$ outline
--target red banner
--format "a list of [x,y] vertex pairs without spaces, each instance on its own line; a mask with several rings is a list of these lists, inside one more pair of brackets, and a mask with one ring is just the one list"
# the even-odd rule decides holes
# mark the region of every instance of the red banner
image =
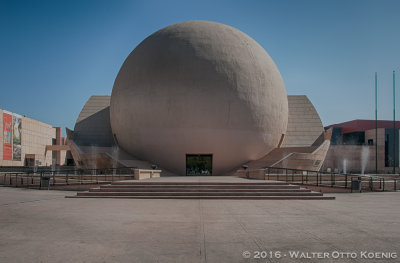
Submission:
[[12,137],[12,126],[13,120],[12,115],[3,112],[3,160],[11,160],[13,159],[12,142],[13,144]]

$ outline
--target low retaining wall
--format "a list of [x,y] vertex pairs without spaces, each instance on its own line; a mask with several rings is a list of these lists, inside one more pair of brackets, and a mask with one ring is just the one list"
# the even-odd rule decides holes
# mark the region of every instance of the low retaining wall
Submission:
[[134,169],[134,178],[135,180],[139,180],[153,178],[160,177],[162,170],[158,170],[140,169]]
[[254,169],[252,170],[237,170],[235,174],[236,175],[239,177],[243,178],[254,179],[265,180],[265,169]]

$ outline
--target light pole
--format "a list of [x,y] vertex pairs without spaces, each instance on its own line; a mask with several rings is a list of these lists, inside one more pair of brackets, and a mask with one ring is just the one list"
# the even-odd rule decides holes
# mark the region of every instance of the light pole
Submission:
[[378,139],[378,129],[377,112],[377,72],[375,72],[375,126],[376,130],[375,149],[376,154],[375,159],[375,164],[376,168],[375,170],[375,174],[378,174]]
[[393,174],[395,174],[396,160],[396,136],[395,115],[395,71],[393,71],[393,157]]

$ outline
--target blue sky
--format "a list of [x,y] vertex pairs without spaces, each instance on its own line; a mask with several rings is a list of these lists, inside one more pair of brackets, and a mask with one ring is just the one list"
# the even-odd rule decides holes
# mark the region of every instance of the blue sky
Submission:
[[400,1],[381,0],[289,1],[282,0],[278,1],[207,1],[125,1],[121,0],[109,1],[36,1],[0,0],[0,108],[27,116],[57,126],[73,128],[76,118],[87,99],[92,95],[110,95],[115,78],[122,64],[131,51],[148,35],[168,25],[188,20],[207,20],[219,22],[233,26],[253,37],[270,55],[278,66],[284,80],[288,94],[304,94],[308,96],[319,113],[324,125],[355,119],[374,119],[374,73],[378,71],[379,87],[379,119],[392,119],[392,70],[396,71],[398,82],[400,82]]

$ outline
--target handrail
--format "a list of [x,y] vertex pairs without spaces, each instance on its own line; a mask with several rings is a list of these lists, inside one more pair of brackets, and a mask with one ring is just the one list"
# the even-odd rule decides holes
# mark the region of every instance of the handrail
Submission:
[[19,187],[37,187],[41,188],[45,183],[48,186],[79,184],[89,184],[110,183],[119,180],[129,180],[134,178],[134,170],[138,167],[124,167],[122,168],[92,169],[85,169],[63,170],[49,171],[51,170],[33,172],[35,171],[15,172],[4,172],[0,174],[0,185]]
[[338,173],[332,172],[314,171],[310,170],[296,169],[277,167],[272,167],[264,167],[264,179],[283,181],[296,184],[336,187],[343,188],[352,188],[352,181],[359,181],[363,190],[376,191],[397,191],[398,187],[397,184],[400,178],[396,177],[387,177],[374,175]]
[[[316,172],[326,174],[345,174],[353,176],[363,176],[368,177],[372,176],[375,177],[379,177],[383,178],[384,177],[375,175],[367,174],[357,174],[345,173],[333,172],[319,171],[303,169],[292,168],[274,167],[270,166],[266,166],[261,169],[266,169],[270,168],[273,169],[286,170],[299,171]],[[396,176],[400,176],[400,175],[389,174],[387,175]]]
[[281,159],[272,164],[270,167],[272,167],[277,164],[284,161],[284,160],[288,158],[294,154],[294,152],[291,153],[285,156]]
[[95,171],[99,173],[110,170],[125,171],[123,170],[130,171],[133,169],[137,169],[139,167],[134,166],[130,167],[118,167],[95,169],[97,168],[91,168],[85,169],[81,168],[59,167],[54,168],[45,166],[47,167],[0,167],[0,174],[3,173],[38,173],[42,172],[49,173],[56,173],[75,172],[84,173],[90,171],[90,172]]

